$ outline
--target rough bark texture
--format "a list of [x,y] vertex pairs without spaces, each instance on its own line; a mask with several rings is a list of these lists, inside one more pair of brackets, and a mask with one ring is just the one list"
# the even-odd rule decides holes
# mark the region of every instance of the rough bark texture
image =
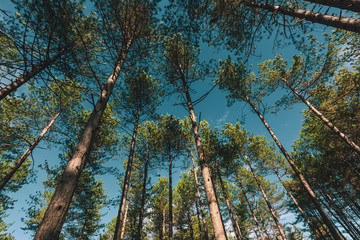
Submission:
[[71,48],[66,48],[61,51],[57,54],[49,59],[38,65],[33,67],[30,71],[24,72],[26,73],[22,76],[18,78],[5,87],[0,90],[0,101],[13,92],[14,92],[21,86],[30,80],[34,77],[39,73],[51,65],[62,56],[67,53],[70,49]]
[[34,149],[42,139],[47,132],[48,132],[55,122],[61,113],[61,111],[57,113],[43,130],[40,134],[34,141],[31,145],[25,152],[16,162],[13,166],[6,174],[0,182],[0,193],[1,191],[12,177],[25,161],[30,154],[31,154]]
[[245,158],[245,160],[247,163],[254,177],[266,203],[269,209],[274,221],[279,232],[283,240],[286,240],[286,237],[279,222],[277,218],[274,210],[269,200],[268,199],[266,194],[259,180],[250,163],[247,159],[246,155]]
[[360,20],[353,18],[349,18],[324,14],[313,12],[309,10],[295,9],[283,6],[279,6],[267,4],[258,3],[256,2],[244,1],[244,4],[250,7],[255,8],[259,8],[267,10],[274,13],[278,13],[309,21],[315,23],[319,23],[328,26],[354,32],[356,33],[360,33]]
[[336,227],[332,221],[326,213],[319,202],[315,193],[310,186],[303,175],[297,167],[283,146],[261,114],[254,104],[251,102],[250,98],[246,96],[246,100],[256,113],[261,120],[268,131],[290,165],[299,179],[319,213],[325,224],[329,229],[331,233],[335,240],[341,240],[342,238],[338,231],[337,231]]
[[160,239],[163,240],[165,240],[166,229],[165,227],[166,225],[166,221],[165,208],[162,212],[162,227]]
[[249,207],[250,211],[252,215],[257,228],[260,235],[261,240],[265,240],[264,236],[263,235],[258,221],[253,209],[249,200],[246,194],[245,190],[239,177],[237,172],[235,171],[236,176],[240,187],[247,203]]
[[190,150],[193,167],[194,176],[196,185],[198,200],[200,206],[202,221],[204,229],[204,238],[205,240],[209,240],[208,233],[207,225],[206,222],[206,218],[203,207],[201,199],[200,189],[195,166],[195,163],[192,150]]
[[143,187],[142,192],[141,207],[140,211],[138,227],[137,231],[137,235],[136,239],[141,240],[142,227],[143,223],[144,209],[145,205],[146,191],[147,178],[149,161],[149,156],[150,148],[149,150],[149,145],[147,142],[146,147],[146,153],[144,167]]
[[40,225],[34,238],[36,240],[41,240],[58,239],[60,233],[68,210],[80,177],[86,162],[87,157],[91,149],[91,145],[95,139],[97,130],[111,94],[117,79],[118,79],[122,66],[126,58],[127,53],[132,41],[129,41],[126,46],[124,51],[120,56],[119,60],[110,76],[104,89],[102,89],[101,93],[85,127],[78,143],[74,151],[72,156],[67,165],[58,184]]
[[293,88],[287,80],[282,78],[281,80],[289,87],[294,94],[295,95],[308,106],[311,111],[316,114],[316,116],[320,118],[325,124],[328,127],[343,141],[347,144],[360,156],[360,147],[352,141],[343,133],[331,122],[305,98],[298,92]]
[[139,104],[136,115],[133,132],[131,144],[129,154],[126,171],[124,179],[122,194],[120,201],[119,211],[118,212],[116,225],[114,235],[114,240],[122,239],[121,236],[121,227],[124,220],[125,206],[126,201],[129,188],[130,184],[131,170],[132,172],[133,157],[135,149],[136,139],[137,135],[140,116],[141,110],[141,104]]
[[210,170],[205,160],[205,158],[202,144],[198,126],[193,106],[188,87],[186,83],[184,75],[182,73],[182,78],[183,92],[185,93],[188,110],[192,124],[192,128],[194,135],[195,142],[198,154],[198,157],[204,181],[204,185],[206,193],[209,208],[213,226],[214,230],[215,238],[217,240],[226,240],[226,238],[219,207],[215,195],[211,177]]
[[220,171],[218,164],[216,162],[216,168],[218,175],[218,176],[220,183],[221,189],[223,193],[229,214],[237,240],[241,240],[242,238],[242,234],[234,213],[232,204],[230,200],[229,199],[228,195],[224,186]]
[[127,199],[126,206],[125,210],[124,217],[121,228],[120,239],[123,239],[124,238],[126,223],[127,215],[129,207],[130,201],[131,188],[130,187],[129,194],[129,198]]
[[332,7],[340,8],[341,9],[348,10],[356,12],[360,12],[360,1],[358,0],[306,0],[306,1],[320,4]]

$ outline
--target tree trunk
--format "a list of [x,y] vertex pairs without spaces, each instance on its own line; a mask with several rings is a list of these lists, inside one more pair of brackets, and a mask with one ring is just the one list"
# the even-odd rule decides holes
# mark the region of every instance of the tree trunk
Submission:
[[279,232],[283,240],[286,240],[286,237],[278,220],[270,202],[268,199],[266,194],[259,180],[250,163],[246,156],[244,157],[253,175],[254,179],[255,179],[260,190],[267,205],[269,209],[274,221]]
[[139,221],[137,231],[137,235],[136,239],[141,240],[142,227],[143,221],[144,211],[146,194],[147,176],[148,172],[149,158],[149,153],[150,151],[148,141],[146,144],[146,153],[144,167],[143,186],[142,192],[141,207],[139,217]]
[[51,65],[62,56],[64,55],[71,50],[71,46],[67,48],[63,49],[58,53],[54,56],[49,59],[48,59],[34,67],[29,71],[26,71],[25,74],[9,84],[5,87],[0,90],[0,101],[13,92],[14,92],[21,86],[30,80],[34,77],[39,73]]
[[166,219],[165,208],[162,212],[162,228],[161,235],[160,239],[163,240],[165,240],[166,230],[165,225],[166,227]]
[[360,12],[360,1],[358,0],[330,0],[332,1],[326,0],[306,0],[306,1],[324,5],[332,7],[340,8],[341,9],[348,10],[356,12]]
[[6,174],[0,182],[0,193],[4,188],[5,186],[12,177],[25,161],[30,154],[31,154],[34,149],[53,125],[61,113],[61,111],[59,111],[52,119],[30,146],[25,152],[16,162],[13,166]]
[[198,157],[203,177],[204,181],[204,185],[206,193],[208,204],[212,221],[215,237],[216,240],[226,240],[225,232],[223,226],[223,222],[220,214],[220,210],[216,199],[211,177],[210,170],[206,162],[198,126],[193,106],[191,98],[189,93],[189,89],[186,83],[184,75],[182,71],[182,78],[183,92],[185,93],[188,110],[192,124],[192,128],[194,135],[195,142],[198,154]]
[[124,212],[124,217],[121,228],[120,239],[123,239],[124,238],[126,223],[127,215],[129,207],[130,200],[131,196],[131,186],[130,188],[128,198],[126,201],[127,201],[126,203],[125,214]]
[[125,51],[120,54],[119,62],[116,65],[105,86],[102,90],[98,100],[90,116],[71,158],[68,163],[56,188],[56,189],[34,238],[36,240],[58,239],[60,233],[68,210],[80,177],[86,162],[87,157],[91,149],[92,144],[95,140],[96,134],[98,128],[104,111],[107,105],[108,101],[127,55],[127,53],[131,45],[132,41],[129,41],[125,47]]
[[[273,170],[277,176],[279,180],[285,189],[287,193],[290,197],[297,208],[303,217],[306,222],[309,226],[314,232],[319,231],[318,229],[313,226],[307,217],[305,213],[298,203],[295,198],[290,191],[286,186],[282,179],[277,170],[273,167]],[[320,232],[319,232],[320,234],[322,233]]]
[[318,110],[306,99],[298,92],[294,89],[286,79],[282,78],[281,79],[291,90],[294,94],[295,95],[308,106],[311,111],[324,122],[326,126],[332,130],[340,139],[350,146],[351,150],[352,148],[360,157],[360,147],[352,141],[343,133],[332,123]]
[[219,167],[217,162],[215,162],[215,165],[220,183],[220,184],[224,198],[225,198],[226,203],[229,214],[237,240],[241,240],[242,238],[242,234],[234,213],[232,204],[229,199],[225,188],[223,183]]
[[134,151],[135,149],[136,139],[138,128],[141,110],[141,102],[138,106],[134,126],[131,144],[127,165],[126,171],[124,179],[123,189],[121,198],[120,203],[115,230],[114,235],[114,240],[122,239],[120,235],[121,235],[121,229],[122,223],[124,219],[125,208],[125,204],[127,197],[130,181],[132,168]]
[[198,200],[200,207],[202,219],[204,230],[204,238],[205,240],[209,240],[208,233],[207,225],[206,222],[206,218],[203,207],[201,199],[200,189],[195,166],[195,163],[192,150],[190,149],[191,156],[193,167],[194,176],[196,185]]
[[309,21],[315,23],[319,23],[328,26],[354,32],[356,33],[360,33],[360,20],[355,18],[350,18],[330,15],[313,12],[309,10],[297,9],[290,8],[285,6],[279,6],[248,1],[242,1],[245,5],[254,8],[258,8],[267,10],[274,13],[278,13]]
[[188,224],[188,226],[190,230],[190,234],[191,240],[194,240],[194,233],[192,224],[191,220],[191,216],[190,216],[189,212],[187,212]]
[[259,215],[260,221],[264,229],[266,235],[268,239],[272,239],[265,223],[264,218],[263,218],[261,213],[259,209],[255,198],[252,192],[251,191],[249,192],[255,207],[256,211]]
[[168,147],[169,161],[169,240],[172,240],[173,234],[173,221],[172,196],[172,163],[171,148],[170,143]]
[[256,216],[249,200],[247,197],[245,190],[239,177],[237,171],[235,171],[236,177],[243,194],[248,205],[251,213],[252,215],[258,230],[260,235],[261,240],[265,240],[265,239],[263,235],[260,227]]
[[284,156],[288,162],[299,179],[306,191],[309,195],[311,200],[312,201],[323,220],[325,224],[329,229],[331,233],[335,240],[341,240],[342,238],[333,222],[332,221],[326,213],[319,202],[315,193],[311,188],[309,184],[303,175],[297,167],[283,146],[261,114],[254,104],[253,104],[248,96],[245,97],[246,100],[257,114],[270,134]]

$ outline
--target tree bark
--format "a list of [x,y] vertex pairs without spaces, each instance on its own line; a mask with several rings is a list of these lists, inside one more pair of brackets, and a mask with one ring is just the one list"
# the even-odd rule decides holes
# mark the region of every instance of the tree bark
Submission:
[[297,208],[303,217],[306,222],[309,226],[314,232],[319,231],[320,235],[322,233],[316,228],[312,225],[305,213],[298,203],[295,198],[290,191],[286,186],[282,179],[277,170],[273,167],[273,170],[277,176],[280,182],[283,186]]
[[0,182],[0,193],[4,188],[5,186],[25,161],[42,139],[45,135],[50,129],[53,125],[61,113],[61,111],[59,111],[52,119],[30,146],[25,152],[16,162],[13,166],[6,174]]
[[125,205],[126,200],[130,183],[131,174],[133,161],[133,157],[135,149],[136,140],[138,129],[139,122],[141,111],[141,102],[138,106],[134,126],[131,144],[128,160],[127,165],[126,171],[124,179],[123,189],[121,198],[120,203],[115,230],[114,235],[114,240],[122,239],[121,236],[121,230],[122,222],[124,221]]
[[71,158],[68,163],[56,188],[56,189],[34,238],[34,240],[39,240],[58,239],[60,233],[68,210],[80,177],[86,162],[87,157],[91,149],[92,144],[95,139],[97,130],[115,84],[118,78],[129,49],[132,43],[131,39],[127,43],[123,51],[120,55],[119,60],[116,65],[105,86],[102,90],[98,100],[92,112]]
[[169,161],[169,240],[172,240],[173,238],[173,219],[172,202],[172,166],[172,162],[171,149],[170,142],[168,147]]
[[283,81],[299,99],[305,103],[313,113],[323,121],[327,127],[331,129],[342,141],[349,145],[350,148],[353,149],[360,157],[360,147],[352,141],[343,133],[331,122],[316,108],[306,99],[298,92],[296,91],[286,79],[282,78],[281,77],[281,81]]
[[165,225],[166,227],[166,219],[165,208],[162,212],[162,229],[160,238],[161,240],[165,240],[166,230]]
[[181,81],[182,79],[183,92],[185,93],[188,110],[192,124],[192,128],[194,135],[195,142],[198,154],[198,157],[203,177],[206,194],[214,231],[215,237],[216,240],[226,240],[226,236],[225,231],[223,227],[223,222],[220,214],[220,210],[215,196],[214,188],[211,177],[210,170],[206,162],[198,126],[194,110],[192,101],[190,96],[189,89],[186,83],[184,74],[182,70],[182,74]]
[[338,231],[336,227],[319,202],[315,193],[311,188],[309,184],[301,172],[293,161],[290,156],[285,149],[270,127],[254,104],[252,102],[248,96],[245,96],[245,99],[257,114],[270,134],[284,156],[288,162],[299,179],[309,196],[323,220],[325,224],[329,229],[331,233],[335,240],[341,240],[342,238]]
[[318,0],[305,0],[309,2],[310,2],[324,5],[332,7],[340,8],[341,9],[348,10],[356,12],[360,12],[360,1],[358,0]]
[[259,232],[261,240],[265,240],[265,239],[263,235],[260,227],[256,216],[249,200],[247,197],[246,193],[239,176],[238,175],[237,171],[235,171],[235,174],[240,187],[247,203],[249,207],[251,213],[253,217],[255,223]]
[[225,198],[225,200],[229,214],[237,240],[241,240],[242,238],[242,234],[234,213],[232,204],[229,199],[225,188],[223,183],[219,167],[217,162],[216,161],[215,165],[220,183],[220,184],[224,198]]
[[192,150],[190,149],[191,156],[193,167],[194,176],[196,185],[198,200],[200,207],[202,219],[202,221],[204,229],[204,238],[205,240],[209,240],[208,233],[207,225],[206,222],[206,218],[203,207],[201,199],[200,189],[195,166],[195,163]]
[[54,56],[41,63],[32,68],[30,71],[26,71],[23,75],[0,90],[0,101],[13,92],[14,92],[21,86],[26,83],[34,77],[39,73],[51,65],[62,56],[64,55],[71,50],[71,46],[70,48],[63,49],[58,53]]
[[335,16],[324,14],[313,12],[309,10],[295,9],[283,6],[279,6],[248,1],[242,1],[245,5],[254,8],[258,8],[267,10],[274,13],[278,13],[309,21],[315,23],[319,23],[328,26],[354,32],[356,33],[360,33],[360,21],[359,19]]
[[136,239],[141,240],[142,227],[143,221],[144,211],[146,194],[147,176],[148,172],[149,158],[149,153],[150,151],[148,141],[146,144],[146,152],[144,168],[143,185],[142,193],[141,206],[139,217],[139,221],[137,231],[137,235]]
[[128,198],[126,201],[127,201],[126,203],[125,214],[124,212],[124,217],[121,228],[120,239],[123,239],[124,238],[126,223],[127,215],[129,207],[130,200],[131,196],[131,189],[130,187]]
[[286,237],[279,222],[277,218],[274,210],[269,200],[268,199],[266,194],[259,180],[250,163],[246,156],[244,157],[253,175],[254,179],[255,179],[260,190],[267,205],[269,209],[274,221],[277,228],[283,240],[286,240]]

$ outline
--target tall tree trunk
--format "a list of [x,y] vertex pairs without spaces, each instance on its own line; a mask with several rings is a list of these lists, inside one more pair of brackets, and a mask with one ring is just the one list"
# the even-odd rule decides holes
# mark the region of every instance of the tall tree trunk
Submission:
[[[219,207],[220,210],[220,201],[217,193],[217,185],[215,181],[213,181],[214,192],[217,203]],[[223,220],[222,223],[225,234],[226,239],[227,239],[227,235],[225,225]],[[220,215],[221,219],[223,219],[221,211],[220,211]]]
[[163,240],[165,240],[166,230],[166,218],[165,209],[163,209],[162,212],[162,227],[160,239]]
[[244,157],[253,175],[254,179],[255,179],[260,190],[267,205],[269,209],[274,221],[279,232],[283,240],[286,240],[286,237],[279,222],[277,218],[274,210],[269,200],[268,199],[266,194],[259,180],[250,163],[246,156]]
[[58,184],[40,225],[33,240],[58,239],[60,233],[68,210],[80,177],[86,162],[87,157],[91,149],[92,144],[95,140],[96,134],[98,128],[103,114],[107,105],[108,101],[127,55],[127,53],[132,43],[131,39],[126,45],[123,52],[120,55],[119,60],[115,67],[99,97],[99,98],[90,116],[72,156],[67,165]]
[[141,113],[141,101],[138,106],[134,126],[131,144],[127,165],[126,171],[124,179],[122,194],[120,201],[119,211],[118,212],[116,225],[114,235],[114,240],[122,239],[120,235],[121,235],[121,230],[122,222],[124,221],[125,205],[126,200],[130,183],[131,174],[133,161],[133,157],[135,149],[136,140],[138,129],[139,121]]
[[298,203],[295,198],[285,184],[282,179],[277,170],[273,167],[272,168],[273,170],[277,176],[279,180],[285,189],[287,193],[290,197],[297,208],[308,225],[314,232],[319,231],[317,232],[321,234],[321,231],[313,226],[309,220],[305,213]]
[[141,203],[141,207],[139,217],[139,221],[137,231],[137,235],[136,239],[141,240],[142,227],[143,223],[144,209],[145,205],[146,191],[147,179],[149,160],[149,153],[150,151],[148,141],[146,144],[146,153],[144,167],[143,185]]
[[30,71],[26,71],[23,75],[0,90],[0,101],[13,92],[14,92],[21,86],[30,80],[34,77],[39,73],[51,65],[61,57],[71,50],[71,47],[70,47],[62,49],[59,53],[58,53],[49,59],[48,59],[41,63],[33,67]]
[[53,125],[61,113],[61,111],[59,111],[52,119],[30,146],[20,158],[16,161],[12,167],[5,175],[0,182],[0,192],[2,191],[5,186],[12,177],[25,161],[45,135],[50,129]]
[[294,162],[272,130],[259,111],[256,107],[252,102],[248,96],[246,96],[245,99],[257,114],[270,134],[284,156],[290,165],[310,197],[311,201],[312,201],[323,220],[325,224],[329,229],[331,233],[335,240],[341,240],[342,238],[333,222],[332,221],[326,213],[319,202],[315,193],[311,188],[309,184]]
[[260,221],[262,225],[266,235],[268,239],[272,239],[266,225],[265,220],[262,216],[261,212],[258,207],[257,202],[252,192],[251,191],[249,192],[255,207],[255,209],[259,216]]
[[281,79],[301,101],[305,103],[313,113],[323,121],[327,127],[331,129],[342,141],[349,145],[350,148],[353,149],[360,157],[360,147],[352,141],[342,132],[330,121],[305,98],[291,86],[291,85],[286,79],[282,78]]
[[194,240],[194,233],[192,224],[191,220],[191,216],[190,216],[189,212],[187,212],[188,224],[188,226],[190,230],[190,234],[191,240]]
[[204,238],[205,240],[209,240],[208,233],[207,225],[206,222],[206,218],[203,207],[201,199],[200,189],[195,166],[195,163],[192,150],[190,149],[191,156],[193,167],[193,169],[195,181],[197,192],[198,201],[200,206],[201,214],[204,230]]
[[280,6],[268,4],[259,3],[247,0],[248,1],[242,1],[245,5],[254,8],[258,8],[267,10],[274,13],[278,13],[309,21],[315,23],[319,23],[328,26],[354,32],[356,33],[360,33],[360,20],[355,18],[349,18],[345,17],[335,16],[313,12],[309,10],[297,9],[291,8],[284,6]]
[[190,96],[189,89],[186,83],[185,76],[182,69],[182,74],[182,79],[181,77],[183,88],[183,92],[185,93],[188,110],[192,124],[192,128],[194,135],[195,142],[198,154],[198,157],[203,177],[204,181],[204,185],[206,193],[208,204],[212,221],[215,237],[216,240],[226,240],[226,236],[225,231],[223,227],[223,222],[220,214],[220,210],[215,196],[214,188],[211,177],[210,170],[206,162],[198,126],[194,110],[192,101]]
[[198,221],[198,225],[200,236],[200,238],[205,239],[205,236],[203,236],[204,234],[202,230],[202,226],[200,225],[202,225],[201,221],[200,212],[198,204],[198,200],[196,197],[195,202],[196,212]]
[[170,143],[168,147],[169,161],[169,240],[172,240],[173,238],[173,215],[172,202],[173,198],[172,189],[172,163],[171,148]]
[[244,188],[241,181],[239,176],[238,175],[237,171],[235,171],[235,174],[240,187],[247,203],[249,207],[251,213],[253,217],[255,223],[259,232],[261,240],[265,240],[264,236],[263,235],[260,227],[256,216],[249,200],[247,196]]
[[306,0],[306,1],[324,5],[332,7],[340,8],[341,9],[348,10],[356,12],[360,12],[360,1],[358,0],[330,0],[332,1],[326,0]]
[[228,197],[225,187],[223,183],[219,167],[217,162],[215,162],[215,165],[220,183],[220,184],[224,198],[225,198],[226,203],[229,214],[237,240],[241,240],[242,238],[242,234],[234,213],[232,204]]
[[125,210],[124,217],[121,228],[120,239],[123,239],[124,238],[126,225],[127,215],[129,207],[131,195],[131,188],[132,190],[131,186],[129,190],[128,199],[126,201],[126,206]]

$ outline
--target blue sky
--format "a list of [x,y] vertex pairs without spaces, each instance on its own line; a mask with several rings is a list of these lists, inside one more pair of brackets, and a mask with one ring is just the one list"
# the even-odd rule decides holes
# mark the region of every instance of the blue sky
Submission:
[[[247,130],[255,134],[265,135],[269,141],[271,138],[267,131],[257,116],[251,112],[250,107],[238,102],[227,108],[226,94],[216,88],[201,102],[194,107],[198,118],[201,112],[201,120],[206,120],[213,127],[217,126],[221,127],[226,123],[235,123],[239,121],[244,121],[244,125]],[[36,183],[25,186],[12,196],[18,200],[15,205],[13,210],[7,212],[11,215],[5,220],[8,222],[14,222],[10,229],[14,232],[15,239],[30,239],[29,234],[24,233],[20,228],[24,226],[21,218],[25,217],[22,209],[27,207],[26,200],[29,200],[29,195],[35,192],[43,190],[41,182],[47,177],[37,166],[45,160],[58,161],[57,156],[59,152],[55,148],[49,149],[44,149],[38,148],[33,153],[34,161],[34,171],[38,171],[38,178]],[[291,151],[291,145],[296,138],[298,138],[301,126],[302,116],[301,111],[305,109],[305,105],[301,104],[297,104],[291,110],[281,111],[276,115],[270,114],[265,115],[266,119],[275,133],[288,151]],[[287,58],[291,59],[291,55],[297,53],[289,47],[282,49],[277,49],[276,53],[272,51],[273,47],[273,42],[271,39],[262,41],[258,50],[261,54],[260,58],[253,59],[251,63],[255,65],[265,60],[274,58],[276,54],[283,53]],[[182,106],[173,106],[175,97],[171,97],[159,108],[159,112],[164,114],[168,113],[181,118],[189,115]],[[116,184],[117,180],[110,176],[102,177],[105,183],[106,193],[113,197],[120,194],[120,187]],[[227,54],[218,52],[208,48],[201,53],[201,58],[205,60],[209,58],[221,59],[225,60]],[[206,81],[195,85],[198,91],[197,95],[192,95],[193,99],[196,99],[212,87],[212,78]],[[109,211],[109,213],[103,220],[107,223],[112,217],[116,216],[117,208]],[[122,155],[117,158],[112,160],[109,164],[118,164],[122,166],[122,161],[127,155]],[[0,1],[0,9],[11,10],[8,0]],[[275,95],[266,100],[268,104],[277,99],[279,95]],[[174,169],[174,176],[180,175],[181,169]],[[43,148],[47,145],[41,145]],[[245,119],[242,118],[245,114]]]

